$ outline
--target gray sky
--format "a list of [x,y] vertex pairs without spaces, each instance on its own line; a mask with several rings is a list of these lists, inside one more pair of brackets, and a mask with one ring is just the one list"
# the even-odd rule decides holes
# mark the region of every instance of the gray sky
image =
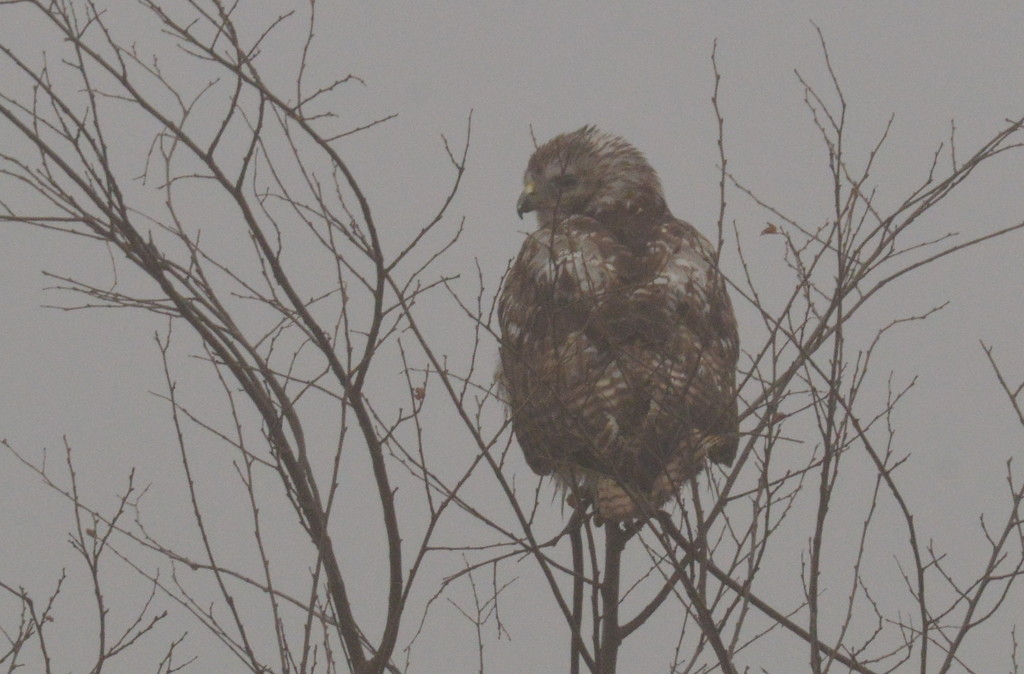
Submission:
[[[851,157],[861,162],[894,115],[890,140],[873,174],[881,203],[893,206],[925,178],[932,155],[956,122],[958,152],[965,157],[1011,118],[1023,115],[1024,3],[894,2],[687,3],[545,2],[526,0],[514,3],[432,2],[321,3],[317,71],[324,77],[354,73],[367,83],[347,88],[336,111],[343,126],[356,126],[394,112],[398,118],[350,140],[342,149],[373,204],[387,244],[397,245],[420,227],[440,204],[452,177],[440,135],[459,148],[472,110],[472,136],[466,178],[449,215],[453,223],[465,216],[466,233],[442,269],[469,273],[478,257],[491,291],[531,223],[515,218],[515,203],[534,131],[539,141],[590,122],[630,139],[659,171],[672,211],[710,235],[718,210],[716,127],[710,101],[713,83],[710,56],[716,38],[729,167],[755,193],[809,227],[825,221],[831,211],[826,156],[793,69],[825,92],[829,84],[813,20],[824,34],[847,104]],[[160,521],[160,511],[181,506],[181,483],[166,476],[180,473],[166,403],[146,392],[164,390],[154,335],[165,323],[126,311],[59,312],[41,305],[69,303],[39,271],[110,283],[110,263],[103,249],[61,236],[0,224],[0,261],[4,270],[0,307],[0,435],[22,452],[59,462],[65,435],[75,448],[83,490],[97,506],[110,507],[123,490],[129,466],[137,466],[139,484],[152,484],[147,512],[162,536],[191,540],[177,520]],[[852,330],[862,340],[896,317],[919,314],[950,299],[940,314],[894,333],[877,355],[872,391],[882,392],[890,369],[897,383],[920,379],[898,414],[898,446],[913,459],[901,477],[924,538],[955,542],[949,556],[960,569],[980,568],[978,517],[1005,514],[1005,461],[1021,453],[1020,431],[978,344],[989,344],[1011,378],[1024,376],[1021,293],[1024,288],[1024,237],[1018,234],[937,264],[882,295]],[[6,453],[0,455],[0,580],[45,593],[64,566],[80,585],[86,578],[65,537],[71,523],[66,505]],[[960,194],[928,218],[921,239],[956,231],[968,238],[1024,219],[1023,161],[1010,157],[984,168]],[[546,671],[552,661],[564,663],[564,624],[535,577],[509,598],[505,620],[512,640],[488,641],[488,672]],[[476,660],[470,628],[449,605],[431,615],[442,627],[417,643],[410,672],[470,671]],[[776,239],[758,236],[769,216],[733,190],[728,207],[766,296],[783,298],[790,288],[772,286],[783,250]],[[0,42],[30,55],[53,46],[38,22],[6,22],[0,12]],[[290,78],[298,52],[298,23],[264,48],[282,61],[262,63],[268,77]],[[438,303],[419,317],[439,337],[451,330],[453,358],[460,352],[459,313],[450,303]],[[761,652],[744,664],[774,672],[800,671],[807,650],[787,651]],[[1008,652],[978,640],[964,651],[977,672],[1009,669]],[[217,409],[215,391],[182,356],[178,373],[191,387],[192,401]],[[625,649],[622,661],[644,662],[626,671],[664,671],[672,649],[647,662],[642,638]],[[232,671],[235,663],[197,636],[198,671]],[[749,307],[737,306],[743,344],[757,344],[763,330]],[[240,22],[255,31],[279,11],[275,2],[251,2],[262,7]],[[62,616],[90,617],[87,595],[69,597]],[[879,522],[879,535],[899,545],[905,527],[896,519]],[[808,534],[794,530],[791,583],[799,580],[799,552]],[[111,16],[146,49],[147,24],[135,25]],[[147,140],[125,145],[129,166],[141,162]],[[517,455],[510,469],[524,485],[536,479]],[[373,575],[372,554],[354,555],[357,574]],[[722,261],[726,274],[738,274],[738,259],[728,251]],[[129,658],[111,671],[150,671]],[[283,531],[294,524],[293,517],[269,510]],[[13,619],[5,599],[0,599],[0,626]],[[83,664],[64,659],[57,670],[76,670]],[[11,81],[7,64],[0,66],[0,84]],[[178,355],[194,352],[183,335]],[[15,194],[0,182],[2,199]],[[224,504],[223,518],[239,514]],[[562,514],[551,512],[552,530]],[[131,600],[114,609],[132,611]],[[429,568],[440,577],[451,569]]]

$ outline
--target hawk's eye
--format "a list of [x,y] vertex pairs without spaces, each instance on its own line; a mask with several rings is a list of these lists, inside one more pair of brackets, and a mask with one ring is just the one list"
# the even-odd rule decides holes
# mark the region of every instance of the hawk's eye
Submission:
[[561,174],[552,177],[551,182],[554,186],[562,190],[571,188],[576,186],[578,182],[577,177],[571,174]]

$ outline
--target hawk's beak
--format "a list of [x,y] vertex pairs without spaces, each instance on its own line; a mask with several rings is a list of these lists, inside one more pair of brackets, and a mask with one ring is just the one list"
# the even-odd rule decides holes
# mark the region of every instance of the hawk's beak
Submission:
[[535,185],[533,181],[528,181],[525,185],[523,191],[520,196],[517,203],[517,214],[521,220],[524,213],[535,211],[537,206],[534,194],[535,189]]

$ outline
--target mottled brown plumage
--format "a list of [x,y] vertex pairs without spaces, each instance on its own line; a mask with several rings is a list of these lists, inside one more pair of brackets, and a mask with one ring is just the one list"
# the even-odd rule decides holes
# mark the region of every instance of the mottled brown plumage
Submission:
[[738,444],[735,370],[738,354],[737,326],[712,244],[689,224],[673,217],[666,206],[658,177],[641,153],[623,139],[587,127],[558,136],[537,149],[528,163],[518,213],[537,212],[538,229],[529,234],[506,280],[498,307],[502,336],[499,377],[506,394],[514,430],[530,467],[540,475],[552,474],[577,495],[592,498],[602,519],[616,522],[648,515],[676,493],[682,483],[700,470],[705,457],[730,465]]

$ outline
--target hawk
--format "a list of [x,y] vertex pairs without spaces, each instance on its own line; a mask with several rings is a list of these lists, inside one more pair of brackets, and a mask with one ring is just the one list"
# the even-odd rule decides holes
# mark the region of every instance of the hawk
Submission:
[[558,136],[536,149],[529,161],[517,212],[536,212],[538,227],[525,241],[506,278],[498,304],[501,337],[499,379],[509,407],[513,429],[531,469],[541,475],[551,475],[579,501],[592,501],[602,521],[617,522],[649,516],[700,470],[706,458],[730,466],[739,444],[735,374],[739,348],[736,323],[714,246],[692,226],[670,214],[657,175],[642,153],[623,139],[587,126]]

